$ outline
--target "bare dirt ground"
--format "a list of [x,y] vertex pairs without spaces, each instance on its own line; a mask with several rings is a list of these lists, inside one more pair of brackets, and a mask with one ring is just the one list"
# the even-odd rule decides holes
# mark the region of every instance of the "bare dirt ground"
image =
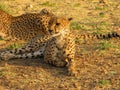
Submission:
[[[78,40],[76,41],[77,45],[76,60],[76,69],[78,73],[78,77],[67,76],[67,69],[65,68],[58,68],[44,63],[42,58],[38,59],[32,59],[22,60],[18,59],[14,60],[11,60],[7,62],[3,61],[0,61],[0,90],[120,90],[120,49],[119,45],[120,45],[119,39],[113,39],[111,40]],[[80,33],[85,33],[89,32],[94,33],[104,33],[109,32],[113,30],[118,30],[119,27],[120,29],[120,0],[103,0],[106,2],[104,3],[100,3],[99,0],[45,0],[0,0],[0,8],[4,10],[14,16],[21,15],[21,14],[31,12],[31,13],[38,12],[43,8],[48,8],[52,10],[55,14],[59,16],[71,17],[75,18],[71,24],[71,28],[76,30]]]

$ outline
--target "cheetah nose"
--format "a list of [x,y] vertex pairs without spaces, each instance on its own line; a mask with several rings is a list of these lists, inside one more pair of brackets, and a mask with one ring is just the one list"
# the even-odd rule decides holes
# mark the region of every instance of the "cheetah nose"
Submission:
[[54,30],[48,30],[51,35],[53,31]]

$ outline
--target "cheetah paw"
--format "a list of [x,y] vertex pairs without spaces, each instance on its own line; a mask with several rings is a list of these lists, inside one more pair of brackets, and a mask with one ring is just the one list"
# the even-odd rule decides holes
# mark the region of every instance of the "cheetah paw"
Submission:
[[68,76],[73,76],[77,77],[77,72],[75,71],[70,72],[72,71],[68,71]]

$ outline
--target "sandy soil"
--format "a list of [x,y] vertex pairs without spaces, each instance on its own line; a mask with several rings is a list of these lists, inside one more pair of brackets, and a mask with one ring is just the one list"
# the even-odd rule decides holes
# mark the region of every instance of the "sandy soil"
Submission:
[[[0,61],[0,90],[120,90],[120,49],[119,45],[120,45],[119,39],[113,39],[111,40],[78,40],[76,41],[77,45],[76,60],[76,69],[78,73],[78,77],[67,76],[67,69],[65,68],[57,68],[50,65],[44,63],[42,58],[38,59],[16,60],[11,60],[7,62],[3,61]],[[116,29],[120,27],[120,0],[105,0],[105,3],[99,3],[99,0],[45,0],[0,0],[0,8],[4,9],[7,12],[14,16],[21,15],[21,14],[31,12],[29,13],[40,12],[41,8],[46,8],[51,9],[52,12],[59,16],[71,17],[75,18],[71,24],[71,28],[74,29],[78,30],[78,32],[83,33],[89,32],[93,33],[105,33],[114,30],[118,30]]]

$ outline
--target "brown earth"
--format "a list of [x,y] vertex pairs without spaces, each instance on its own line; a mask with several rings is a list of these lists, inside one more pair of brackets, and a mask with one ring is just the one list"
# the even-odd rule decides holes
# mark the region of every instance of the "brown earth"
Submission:
[[[38,59],[31,59],[23,60],[19,59],[7,61],[0,61],[0,90],[120,90],[120,49],[119,45],[120,45],[119,39],[113,39],[111,40],[76,40],[77,45],[76,60],[76,69],[78,73],[78,77],[67,76],[67,69],[65,68],[58,68],[44,63],[42,58]],[[0,8],[5,10],[7,12],[14,16],[30,12],[39,12],[43,8],[48,8],[52,10],[55,14],[59,16],[71,17],[75,18],[71,24],[71,29],[75,29],[80,33],[85,33],[89,32],[94,33],[104,33],[109,32],[113,30],[118,30],[119,27],[120,29],[120,0],[102,0],[106,2],[104,3],[100,3],[99,0],[53,0],[49,1],[45,0],[0,0]]]

